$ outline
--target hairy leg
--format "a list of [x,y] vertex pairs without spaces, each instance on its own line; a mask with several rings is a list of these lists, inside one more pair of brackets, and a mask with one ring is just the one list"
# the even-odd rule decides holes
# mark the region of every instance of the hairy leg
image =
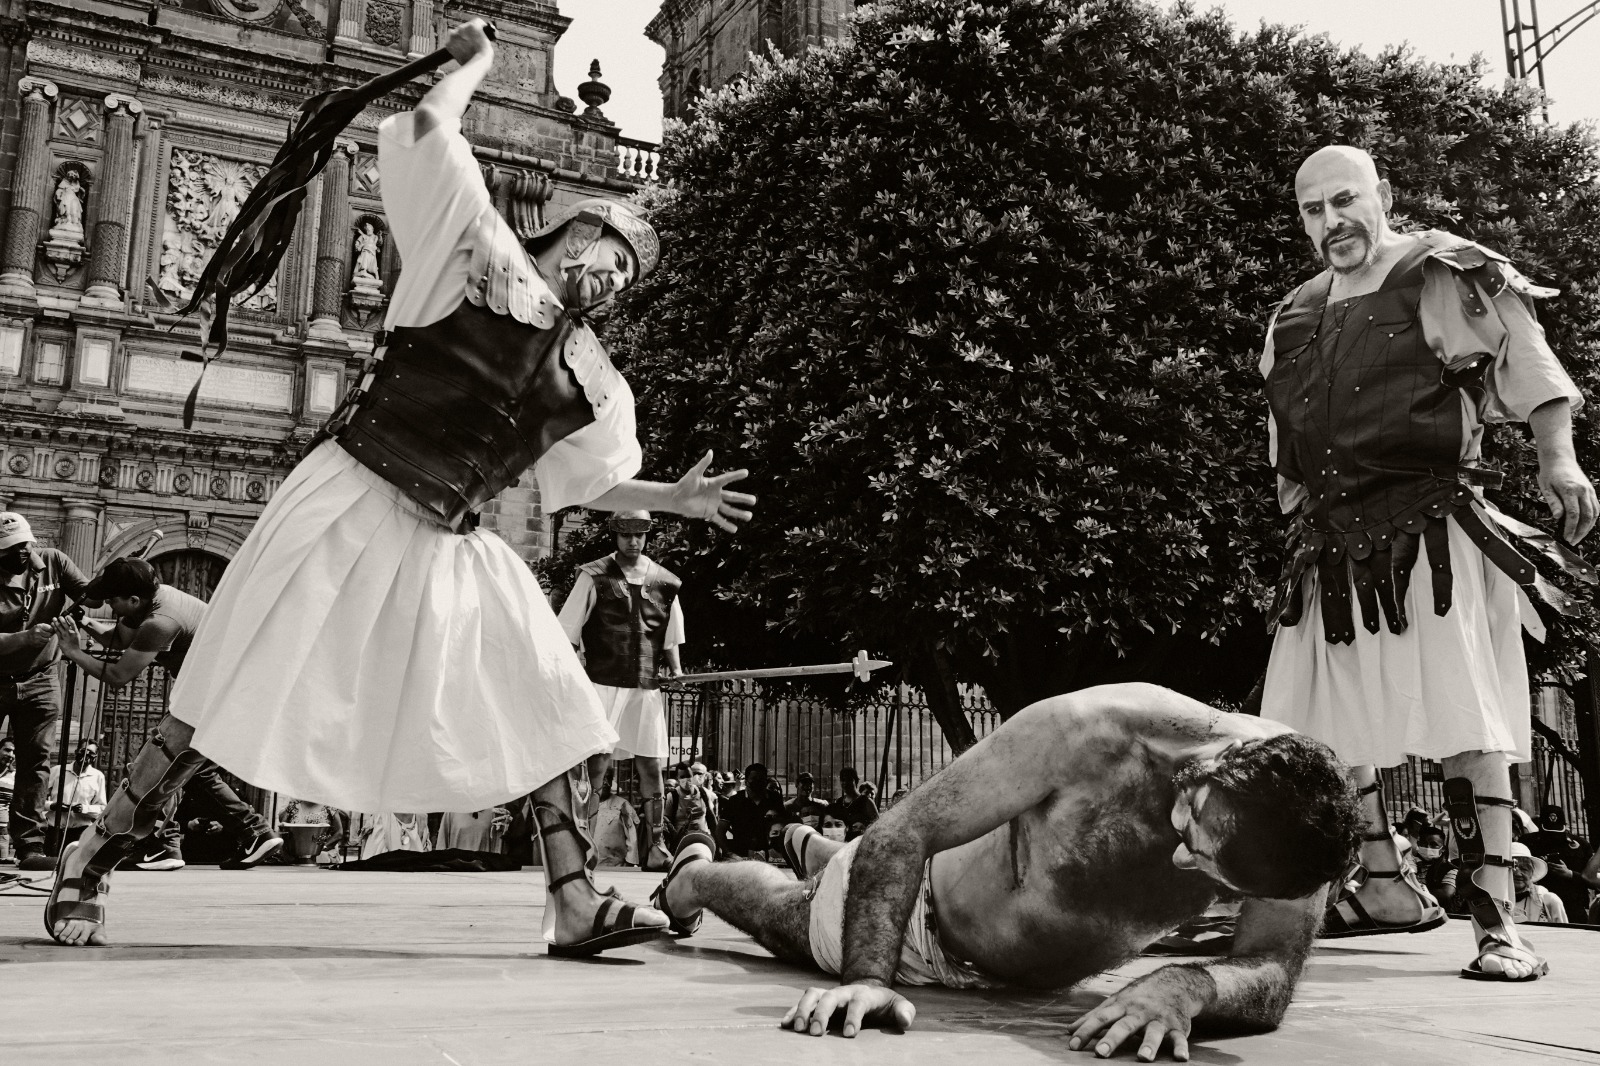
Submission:
[[[664,759],[639,756],[634,756],[634,765],[638,778],[643,807],[641,813],[644,838],[641,854],[641,868],[649,869],[651,851],[659,844],[664,850],[667,846],[664,839],[664,784],[663,777]],[[665,855],[658,855],[658,860],[665,860]],[[655,869],[663,869],[664,865],[657,865]]]
[[810,906],[806,884],[795,881],[768,863],[757,861],[737,861],[720,863],[698,862],[684,866],[669,885],[667,902],[675,914],[686,915],[704,907],[747,934],[775,956],[785,961],[815,965],[809,944]]
[[592,755],[586,763],[589,788],[585,799],[586,817],[591,822],[598,813],[600,802],[598,792],[606,773],[612,768],[612,755],[608,752]]

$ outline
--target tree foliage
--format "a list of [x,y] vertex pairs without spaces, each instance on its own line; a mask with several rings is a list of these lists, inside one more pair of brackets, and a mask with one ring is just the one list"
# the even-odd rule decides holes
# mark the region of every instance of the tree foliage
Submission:
[[[761,507],[747,531],[685,537],[676,564],[694,589],[718,591],[718,611],[700,616],[724,660],[792,660],[781,648],[866,646],[909,665],[934,690],[956,678],[983,683],[1004,708],[1096,681],[1142,676],[1205,695],[1239,698],[1259,676],[1268,646],[1261,611],[1277,572],[1285,525],[1273,502],[1258,355],[1270,307],[1318,267],[1293,211],[1292,174],[1305,155],[1330,142],[1368,147],[1394,184],[1401,225],[1443,227],[1504,252],[1536,281],[1563,290],[1541,308],[1550,338],[1586,391],[1592,391],[1600,332],[1600,156],[1591,133],[1537,124],[1530,90],[1485,86],[1481,65],[1434,65],[1401,50],[1371,57],[1277,25],[1241,33],[1221,15],[1126,0],[908,0],[862,11],[850,44],[758,61],[745,79],[702,101],[693,123],[669,129],[663,152],[669,185],[645,197],[667,249],[661,270],[626,296],[609,327],[612,351],[637,389],[647,454],[677,462],[714,446],[720,466],[750,466]],[[1545,522],[1523,429],[1494,431],[1488,453],[1513,475],[1498,501],[1513,514]],[[1594,626],[1587,608],[1544,660],[1556,663]],[[1591,471],[1597,454],[1585,424],[1580,454]]]

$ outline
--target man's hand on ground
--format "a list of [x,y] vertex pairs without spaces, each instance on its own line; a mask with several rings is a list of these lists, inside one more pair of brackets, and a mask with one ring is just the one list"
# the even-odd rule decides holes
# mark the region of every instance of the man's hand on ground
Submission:
[[915,1008],[908,1000],[883,985],[858,983],[828,988],[808,988],[797,1005],[780,1022],[781,1027],[816,1036],[824,1035],[835,1016],[842,1018],[842,1032],[845,1037],[854,1037],[864,1025],[888,1026],[903,1031],[909,1029],[915,1017]]
[[1169,966],[1156,971],[1132,983],[1108,998],[1077,1023],[1069,1041],[1068,1048],[1088,1050],[1095,1035],[1104,1031],[1104,1036],[1092,1045],[1095,1054],[1103,1058],[1112,1056],[1129,1037],[1142,1031],[1143,1036],[1136,1055],[1140,1061],[1155,1061],[1165,1041],[1170,1039],[1174,1060],[1187,1061],[1189,1057],[1187,1038],[1193,1018],[1204,1006],[1197,995],[1195,976],[1209,984],[1205,975],[1190,968]]

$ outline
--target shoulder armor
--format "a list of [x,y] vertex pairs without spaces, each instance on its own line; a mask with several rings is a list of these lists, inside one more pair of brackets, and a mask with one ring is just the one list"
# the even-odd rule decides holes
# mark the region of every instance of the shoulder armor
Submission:
[[623,380],[592,330],[586,323],[574,327],[563,342],[561,352],[562,361],[581,385],[597,419],[615,402],[621,390]]
[[675,588],[680,587],[682,582],[678,575],[657,563],[655,563],[656,575],[660,583]]
[[1509,288],[1528,302],[1533,298],[1546,298],[1558,295],[1560,290],[1535,285],[1517,270],[1506,257],[1477,243],[1462,239],[1453,239],[1430,253],[1431,257],[1449,267],[1456,278],[1458,291],[1468,313],[1476,317],[1486,313],[1471,283],[1480,287],[1493,299]]
[[474,240],[467,292],[467,300],[475,306],[486,306],[496,314],[508,315],[517,321],[543,329],[553,328],[562,307],[513,232],[496,211],[486,209],[478,222]]
[[578,568],[580,572],[588,573],[593,578],[600,578],[605,577],[610,560],[609,555],[580,565]]

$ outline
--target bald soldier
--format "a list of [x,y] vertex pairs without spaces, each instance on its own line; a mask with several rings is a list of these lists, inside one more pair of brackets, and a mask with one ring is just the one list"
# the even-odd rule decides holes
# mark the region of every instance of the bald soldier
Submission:
[[1323,912],[1326,890],[1355,852],[1359,816],[1345,770],[1326,746],[1256,717],[1224,713],[1156,685],[1128,684],[1087,689],[1028,706],[890,809],[855,842],[830,841],[800,823],[787,829],[785,847],[799,883],[762,862],[711,863],[709,842],[686,833],[667,879],[652,898],[680,936],[694,933],[706,909],[745,931],[776,956],[839,976],[837,987],[808,989],[782,1022],[787,1029],[819,1036],[835,1023],[851,1038],[867,1023],[908,1028],[916,1011],[895,986],[1065,988],[1119,964],[1223,897],[1244,900],[1229,957],[1160,968],[1117,992],[1076,1023],[1067,1045],[1110,1057],[1129,1039],[1148,1062],[1169,1042],[1175,1059],[1186,1060],[1192,1020],[1271,1028],[1284,1016]]
[[1582,541],[1596,521],[1596,495],[1573,455],[1572,416],[1583,399],[1552,353],[1534,316],[1532,298],[1555,293],[1532,285],[1497,252],[1438,230],[1399,234],[1388,225],[1393,193],[1366,152],[1338,145],[1314,152],[1296,173],[1295,192],[1299,221],[1326,269],[1285,296],[1272,318],[1261,362],[1270,409],[1270,445],[1282,510],[1293,516],[1284,569],[1270,615],[1277,628],[1261,713],[1327,743],[1350,765],[1363,800],[1365,883],[1328,912],[1325,937],[1415,931],[1443,925],[1445,914],[1401,863],[1389,829],[1375,767],[1395,765],[1412,755],[1444,762],[1446,798],[1464,868],[1475,944],[1461,975],[1486,980],[1531,981],[1549,970],[1512,923],[1510,764],[1531,758],[1529,683],[1520,630],[1544,636],[1535,601],[1556,606],[1561,595],[1538,575],[1528,556],[1537,552],[1592,583],[1593,571],[1559,541],[1499,513],[1482,495],[1503,477],[1480,463],[1485,422],[1527,421],[1539,446],[1539,484],[1566,543]]

